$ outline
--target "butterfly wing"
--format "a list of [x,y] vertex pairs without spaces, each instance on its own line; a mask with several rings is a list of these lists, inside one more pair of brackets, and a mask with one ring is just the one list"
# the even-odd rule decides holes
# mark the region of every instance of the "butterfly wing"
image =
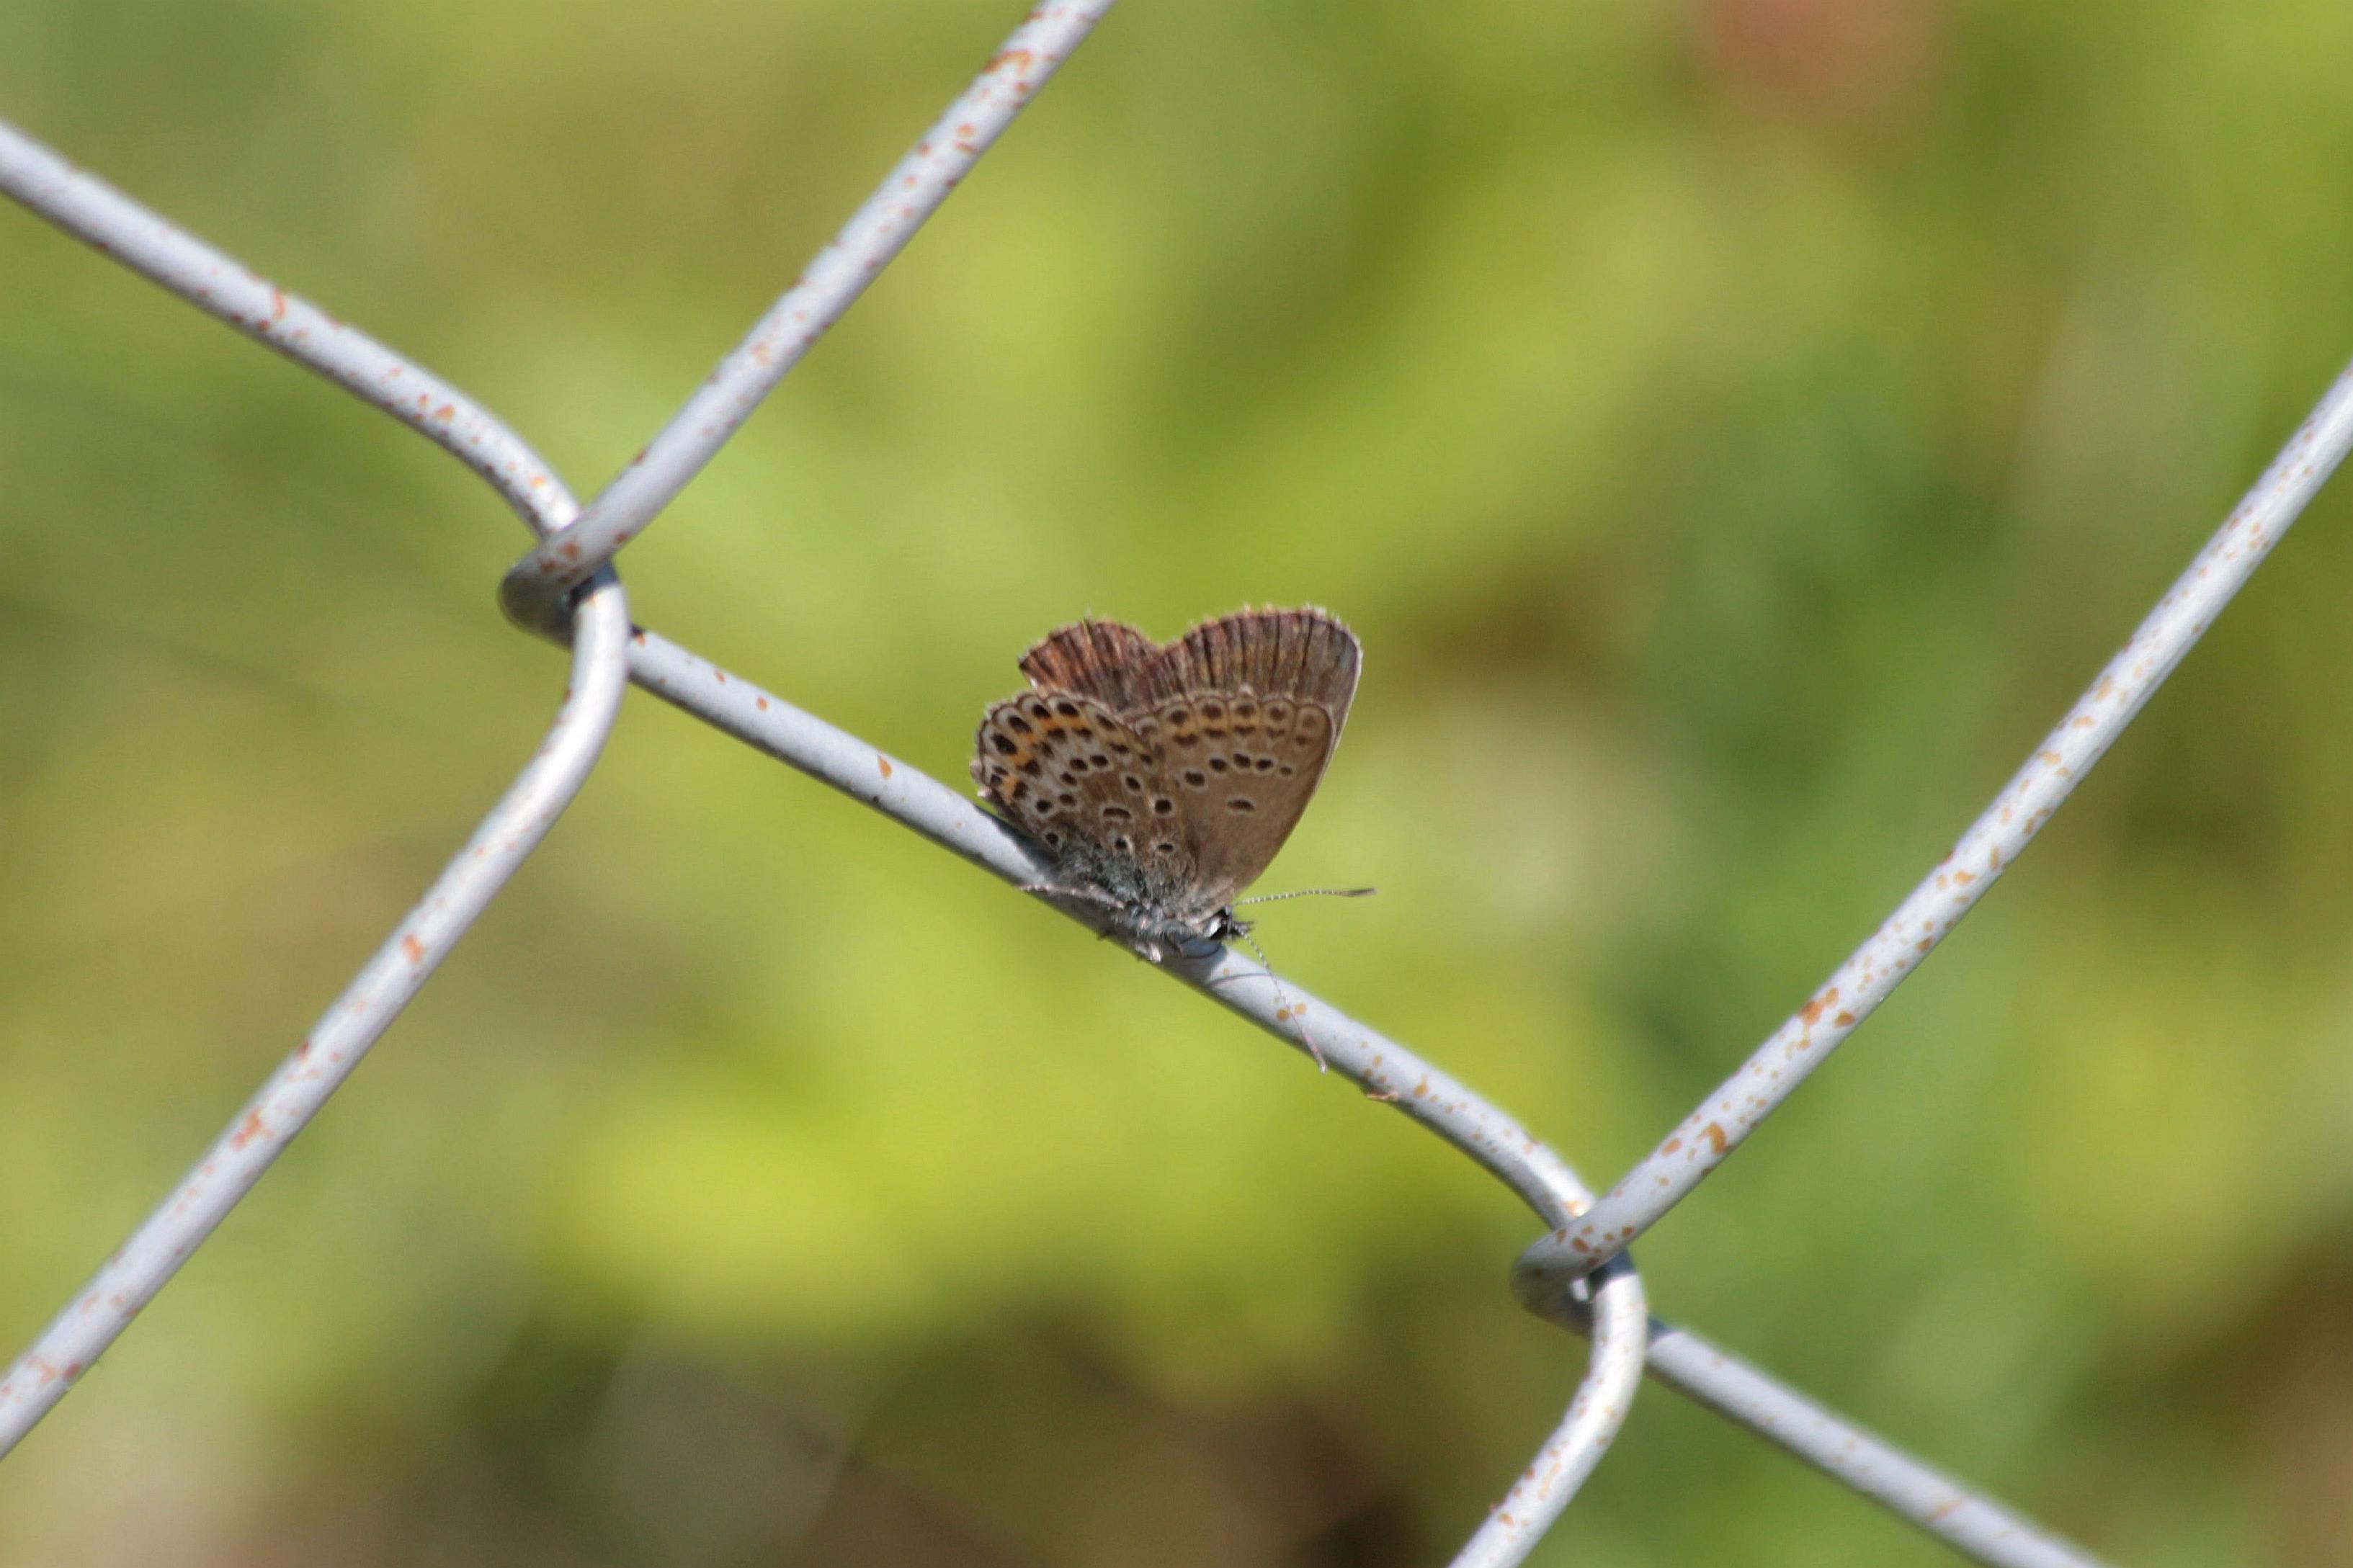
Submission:
[[1193,887],[1202,911],[1222,907],[1265,869],[1302,816],[1335,748],[1355,691],[1361,662],[1358,641],[1343,625],[1318,610],[1246,611],[1206,623],[1155,655],[1143,674],[1145,688],[1176,690],[1131,718],[1134,735],[1156,753],[1176,797],[1195,861]]
[[[1079,860],[1092,880],[1113,883],[1106,890],[1133,900],[1142,892],[1145,875],[1166,888],[1191,881],[1192,842],[1181,832],[1185,808],[1163,775],[1156,752],[1124,719],[1092,698],[1070,689],[1033,689],[992,705],[978,729],[973,774],[988,796],[1018,827],[1063,861]],[[1124,889],[1107,871],[1124,861],[1136,868],[1136,885]]]
[[1345,626],[1322,610],[1311,606],[1295,609],[1245,610],[1204,622],[1150,657],[1137,684],[1153,705],[1200,691],[1251,691],[1262,697],[1281,696],[1314,702],[1333,717],[1335,734],[1353,700],[1361,667],[1361,645]]
[[1159,650],[1158,646],[1138,629],[1121,622],[1089,619],[1058,629],[1029,648],[1018,661],[1023,671],[1036,686],[1061,689],[1091,698],[1119,714],[1132,711],[1144,702],[1136,682],[1144,667]]

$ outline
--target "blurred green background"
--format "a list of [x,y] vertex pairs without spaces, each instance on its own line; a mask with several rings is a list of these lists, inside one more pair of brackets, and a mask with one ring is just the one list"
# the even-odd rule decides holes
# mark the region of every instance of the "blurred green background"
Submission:
[[[1368,647],[1348,742],[1268,888],[1377,882],[1377,900],[1282,905],[1261,931],[1281,966],[1490,1093],[1606,1184],[1796,1005],[1948,845],[2179,569],[2353,350],[2353,11],[2332,0],[1345,4],[1127,0],[886,277],[623,563],[638,618],[961,787],[972,725],[1032,637],[1089,610],[1167,633],[1246,601],[1329,605]],[[586,795],[345,1092],[0,1477],[0,1562],[14,1564],[1429,1564],[1444,1561],[1559,1416],[1585,1348],[1515,1309],[1504,1278],[1535,1223],[1461,1158],[1258,1034],[890,824],[636,693]],[[1767,1131],[1640,1248],[1657,1308],[2124,1563],[2353,1563],[2353,506],[2340,480],[1987,905]],[[492,586],[525,536],[482,486],[408,433],[10,207],[0,237],[0,1341],[29,1339],[303,1032],[530,753],[564,682],[562,658],[501,622]],[[485,400],[589,493],[623,463],[997,44],[1018,8],[938,0],[317,5],[292,0],[0,0],[0,114]],[[1655,1388],[1538,1563],[1942,1563],[1941,1547]]]

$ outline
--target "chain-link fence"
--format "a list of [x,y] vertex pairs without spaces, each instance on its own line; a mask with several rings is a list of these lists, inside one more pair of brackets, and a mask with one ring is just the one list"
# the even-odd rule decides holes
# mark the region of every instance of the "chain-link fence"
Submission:
[[[899,250],[1104,14],[1109,0],[1047,4],[1025,20],[818,257],[635,460],[584,509],[547,465],[493,416],[409,360],[276,287],[13,130],[0,125],[0,189],[72,235],[448,447],[506,500],[538,538],[503,583],[503,601],[518,624],[571,645],[571,680],[539,752],[381,948],[160,1205],[0,1380],[0,1452],[16,1444],[76,1383],[314,1115],[533,848],[595,767],[629,681],[1018,886],[1045,874],[1032,849],[965,795],[631,621],[613,563]],[[1608,1451],[1644,1373],[1778,1446],[1980,1563],[2014,1565],[2087,1564],[2091,1558],[1692,1334],[1651,1317],[1627,1246],[1690,1194],[1891,994],[2021,853],[2246,580],[2353,443],[2353,375],[2332,389],[2158,606],[1984,813],[1881,926],[1740,1068],[1619,1183],[1598,1196],[1540,1140],[1436,1066],[1234,952],[1160,965],[1170,976],[1303,1049],[1481,1165],[1519,1196],[1548,1228],[1523,1258],[1516,1282],[1525,1306],[1590,1338],[1590,1367],[1560,1424],[1454,1561],[1461,1565],[1521,1562]]]

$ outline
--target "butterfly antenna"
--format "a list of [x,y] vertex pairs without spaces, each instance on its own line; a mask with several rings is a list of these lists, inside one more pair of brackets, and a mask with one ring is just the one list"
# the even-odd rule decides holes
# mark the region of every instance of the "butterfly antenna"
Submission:
[[1234,906],[1261,902],[1276,901],[1309,896],[1329,896],[1347,898],[1372,896],[1377,892],[1377,888],[1364,887],[1350,889],[1313,889],[1255,896],[1231,900]]
[[1275,992],[1278,1002],[1277,1021],[1296,1019],[1299,1041],[1307,1047],[1320,1072],[1329,1072],[1328,1065],[1306,1028],[1303,1005],[1295,1005],[1290,1002],[1266,952],[1246,930],[1237,929],[1232,932],[1258,959]]

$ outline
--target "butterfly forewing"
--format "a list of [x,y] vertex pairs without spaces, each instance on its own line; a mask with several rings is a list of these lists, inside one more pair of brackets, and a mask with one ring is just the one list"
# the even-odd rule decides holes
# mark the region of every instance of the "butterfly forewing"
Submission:
[[1023,831],[1062,859],[1079,854],[1131,860],[1171,880],[1184,880],[1191,847],[1182,830],[1184,808],[1164,776],[1156,752],[1127,722],[1100,702],[1073,691],[1040,689],[996,704],[987,712],[979,731],[974,774],[988,795]]

